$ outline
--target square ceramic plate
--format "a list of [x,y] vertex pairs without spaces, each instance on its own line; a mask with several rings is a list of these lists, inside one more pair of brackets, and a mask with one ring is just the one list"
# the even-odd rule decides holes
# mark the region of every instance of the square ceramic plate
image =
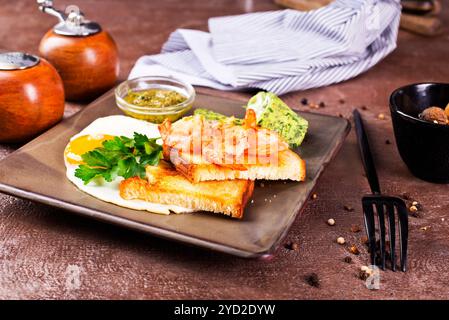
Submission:
[[[80,131],[97,118],[121,113],[116,106],[113,91],[105,95],[70,118],[62,122],[4,159],[0,163],[0,191],[12,195],[44,203],[103,221],[120,225],[155,235],[244,257],[259,257],[272,254],[280,243],[308,198],[321,173],[340,147],[350,128],[348,121],[341,118],[308,113],[301,114],[310,122],[310,128],[306,139],[298,151],[307,164],[307,181],[302,183],[294,182],[264,182],[264,187],[257,183],[253,197],[254,203],[247,205],[243,220],[235,220],[221,215],[209,213],[197,213],[166,216],[124,208],[98,200],[82,192],[66,179],[63,152],[69,138]],[[208,108],[221,113],[244,117],[243,103],[204,95],[198,95],[195,104],[195,108]]]

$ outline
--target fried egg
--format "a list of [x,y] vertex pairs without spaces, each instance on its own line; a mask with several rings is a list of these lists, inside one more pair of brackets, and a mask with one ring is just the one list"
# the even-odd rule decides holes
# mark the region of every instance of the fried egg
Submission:
[[74,185],[82,191],[100,200],[120,206],[137,210],[145,210],[154,213],[163,214],[191,212],[194,210],[173,205],[168,205],[148,202],[140,200],[126,200],[121,197],[119,193],[119,184],[124,179],[120,177],[111,182],[107,182],[102,179],[98,179],[85,185],[83,181],[75,176],[75,171],[79,165],[83,163],[81,155],[98,147],[102,146],[102,142],[112,139],[116,136],[124,136],[132,139],[134,132],[146,135],[150,138],[161,137],[157,125],[144,121],[121,115],[115,115],[97,119],[80,132],[72,137],[69,142],[64,151],[64,160],[66,167],[66,176]]

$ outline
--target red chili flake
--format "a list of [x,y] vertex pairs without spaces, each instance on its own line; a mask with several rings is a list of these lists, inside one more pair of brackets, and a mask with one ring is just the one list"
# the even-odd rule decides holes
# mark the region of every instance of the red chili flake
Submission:
[[353,244],[350,248],[349,246],[349,252],[355,255],[359,255],[360,253],[359,249],[354,245]]

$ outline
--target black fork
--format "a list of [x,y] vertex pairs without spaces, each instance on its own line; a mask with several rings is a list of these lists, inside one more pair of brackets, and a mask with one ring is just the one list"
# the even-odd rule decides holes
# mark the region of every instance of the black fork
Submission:
[[396,272],[396,258],[395,254],[396,230],[396,215],[399,226],[400,258],[401,271],[405,272],[407,265],[408,222],[408,215],[406,205],[402,199],[396,197],[381,195],[377,173],[370,148],[368,139],[359,111],[354,109],[353,114],[358,143],[366,175],[373,194],[364,196],[362,202],[366,232],[368,237],[371,262],[372,266],[376,264],[376,225],[375,216],[377,215],[380,237],[379,241],[380,263],[382,270],[385,270],[386,262],[386,234],[385,221],[388,220],[388,225],[390,248],[391,269]]

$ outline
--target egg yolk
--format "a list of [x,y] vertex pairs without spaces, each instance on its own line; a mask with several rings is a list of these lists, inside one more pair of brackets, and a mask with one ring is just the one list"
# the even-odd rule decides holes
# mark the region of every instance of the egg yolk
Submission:
[[86,135],[78,137],[70,142],[67,146],[64,152],[64,155],[68,163],[75,165],[84,164],[81,157],[83,154],[93,150],[99,147],[102,147],[103,141],[111,140],[115,137],[108,135]]

